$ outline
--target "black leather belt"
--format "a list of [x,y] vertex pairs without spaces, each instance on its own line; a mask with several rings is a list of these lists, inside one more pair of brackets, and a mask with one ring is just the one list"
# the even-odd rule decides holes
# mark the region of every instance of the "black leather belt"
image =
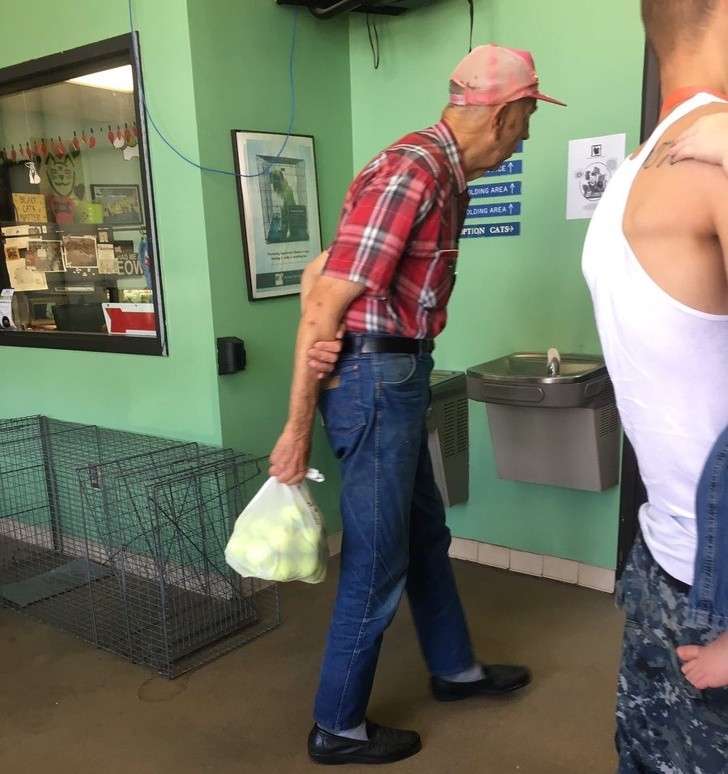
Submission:
[[362,334],[360,335],[348,335],[344,337],[341,352],[345,354],[358,354],[397,353],[410,354],[429,353],[434,350],[434,339],[417,339],[385,335],[374,335]]

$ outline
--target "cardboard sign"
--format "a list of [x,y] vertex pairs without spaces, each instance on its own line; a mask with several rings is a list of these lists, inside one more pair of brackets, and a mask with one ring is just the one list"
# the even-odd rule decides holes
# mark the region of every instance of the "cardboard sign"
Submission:
[[25,193],[13,193],[12,197],[15,214],[15,220],[19,222],[42,223],[48,222],[48,217],[46,207],[45,197],[41,194]]

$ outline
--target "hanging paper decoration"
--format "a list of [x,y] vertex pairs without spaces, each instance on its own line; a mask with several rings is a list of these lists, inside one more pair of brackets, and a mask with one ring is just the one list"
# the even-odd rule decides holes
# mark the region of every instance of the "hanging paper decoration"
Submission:
[[92,149],[95,147],[96,143],[96,139],[94,135],[93,129],[91,127],[90,131],[90,135],[88,138],[88,147]]

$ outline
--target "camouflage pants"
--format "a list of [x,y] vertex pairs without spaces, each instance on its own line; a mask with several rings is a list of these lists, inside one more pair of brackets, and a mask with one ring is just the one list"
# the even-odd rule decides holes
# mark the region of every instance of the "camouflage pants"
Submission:
[[669,577],[652,558],[642,539],[638,537],[617,588],[617,605],[626,615],[618,688],[616,745],[619,755],[619,774],[728,774],[728,688],[700,690],[693,687],[682,674],[675,649],[679,644],[704,644],[714,639],[719,632],[689,624],[687,618],[688,587]]

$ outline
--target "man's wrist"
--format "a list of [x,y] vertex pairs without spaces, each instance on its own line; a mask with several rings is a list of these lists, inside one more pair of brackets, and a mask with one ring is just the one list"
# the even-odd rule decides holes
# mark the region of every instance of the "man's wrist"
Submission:
[[306,440],[310,437],[311,433],[312,420],[308,421],[299,419],[294,419],[287,422],[284,429],[285,433],[297,440]]

